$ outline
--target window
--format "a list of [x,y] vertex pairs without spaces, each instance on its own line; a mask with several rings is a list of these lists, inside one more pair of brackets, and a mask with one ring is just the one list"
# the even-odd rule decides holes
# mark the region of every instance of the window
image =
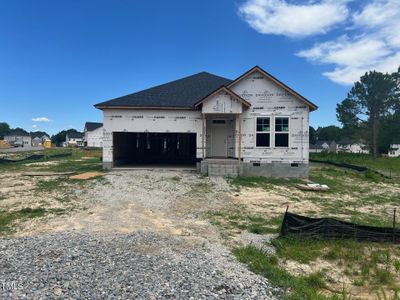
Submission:
[[275,147],[289,147],[289,118],[285,117],[277,117],[279,118],[275,118]]
[[270,118],[268,117],[258,117],[256,120],[256,147],[270,147]]
[[216,124],[226,124],[226,120],[222,119],[215,119],[211,121],[213,122],[211,123]]

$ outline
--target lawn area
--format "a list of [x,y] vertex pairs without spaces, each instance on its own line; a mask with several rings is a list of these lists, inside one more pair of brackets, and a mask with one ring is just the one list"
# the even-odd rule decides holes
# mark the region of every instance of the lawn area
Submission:
[[379,171],[389,175],[391,173],[396,176],[400,176],[400,157],[380,157],[374,160],[370,155],[364,154],[342,153],[310,153],[310,159],[325,161],[327,160],[329,161],[345,163],[351,164],[359,166],[364,166],[373,170]]
[[[230,179],[237,205],[234,209],[207,213],[208,220],[218,228],[222,236],[235,255],[253,271],[266,277],[274,284],[288,289],[288,299],[398,299],[397,294],[400,290],[400,245],[359,242],[351,240],[327,240],[299,239],[287,237],[278,237],[280,224],[287,204],[291,212],[312,217],[331,217],[356,223],[375,226],[392,226],[393,209],[398,206],[400,199],[400,183],[396,178],[389,179],[370,171],[362,172],[315,163],[310,169],[310,181],[327,185],[331,188],[328,192],[301,191],[294,186],[300,180],[286,179],[271,179],[259,177],[241,177]],[[271,236],[265,241],[265,246],[274,249],[273,253],[262,251],[251,244],[242,244],[241,235],[244,230],[258,235]]]

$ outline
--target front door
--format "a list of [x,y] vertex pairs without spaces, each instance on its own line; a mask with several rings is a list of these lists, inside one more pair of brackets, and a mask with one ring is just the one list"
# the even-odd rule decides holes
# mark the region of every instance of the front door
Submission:
[[214,119],[210,122],[212,122],[211,143],[211,156],[214,157],[227,157],[227,120],[223,119]]

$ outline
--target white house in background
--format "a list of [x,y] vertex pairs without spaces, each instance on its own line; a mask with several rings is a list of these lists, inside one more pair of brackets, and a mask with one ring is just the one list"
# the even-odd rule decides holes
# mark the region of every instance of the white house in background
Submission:
[[19,129],[13,129],[8,135],[4,136],[4,140],[8,142],[11,145],[17,147],[31,147],[31,141],[32,141],[31,137],[28,133],[23,130]]
[[202,174],[215,175],[255,175],[281,177],[307,177],[309,162],[309,113],[317,109],[317,106],[262,69],[256,66],[234,80],[225,78],[205,72],[200,73],[95,105],[104,112],[103,125],[104,130],[103,143],[103,167],[109,168],[143,164],[148,165],[194,165]]
[[87,122],[85,123],[84,132],[84,146],[89,147],[102,147],[103,145],[103,125],[102,123],[92,122]]
[[83,141],[84,137],[83,133],[75,132],[68,132],[66,135],[66,140],[64,144],[65,147],[78,147],[83,146]]
[[338,152],[350,153],[363,154],[369,154],[369,150],[367,146],[364,142],[360,141],[355,142],[350,139],[346,138],[345,138],[338,143]]
[[50,139],[50,137],[42,132],[34,132],[30,134],[32,139],[32,141],[31,143],[33,147],[43,146],[44,145],[44,141]]
[[394,143],[396,144],[391,144],[390,147],[388,154],[389,157],[400,157],[400,143]]
[[330,152],[335,153],[337,152],[337,143],[334,141],[318,141],[314,144],[310,144],[309,148],[309,152],[312,153]]

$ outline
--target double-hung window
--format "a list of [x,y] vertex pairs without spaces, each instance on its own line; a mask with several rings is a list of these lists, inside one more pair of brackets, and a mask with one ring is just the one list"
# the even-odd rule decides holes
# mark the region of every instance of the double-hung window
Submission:
[[270,122],[270,118],[268,117],[257,117],[256,124],[256,147],[270,147],[270,129],[271,131]]
[[287,117],[276,117],[275,120],[275,147],[289,147],[289,118]]

